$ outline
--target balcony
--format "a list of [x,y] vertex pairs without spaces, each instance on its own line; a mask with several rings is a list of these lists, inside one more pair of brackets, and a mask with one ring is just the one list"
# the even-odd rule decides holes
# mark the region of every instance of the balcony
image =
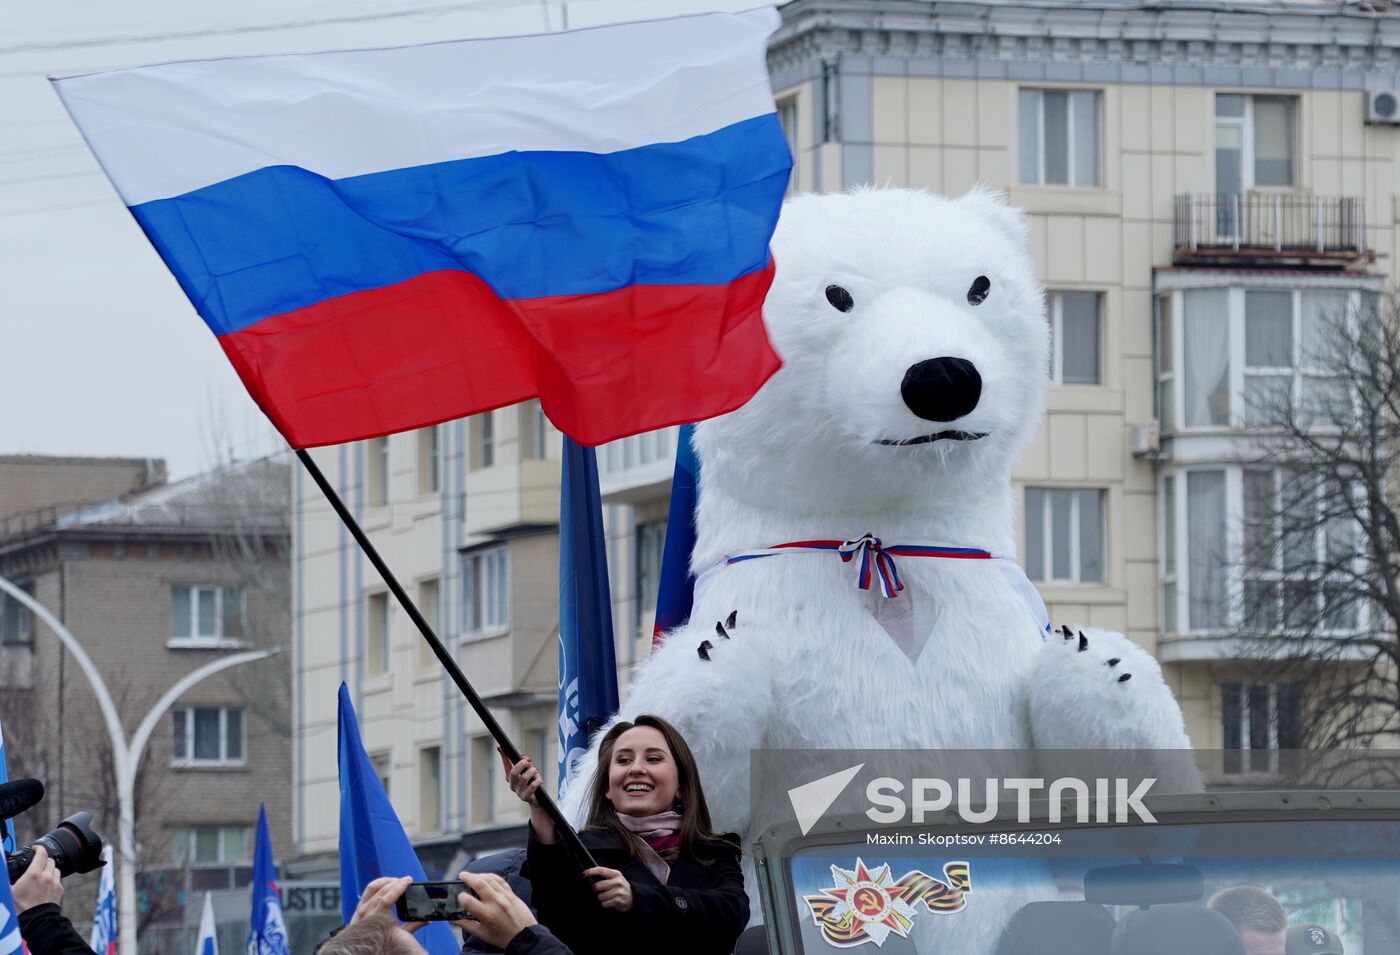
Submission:
[[1364,199],[1360,197],[1330,197],[1254,192],[1241,195],[1208,195],[1188,193],[1176,196],[1174,218],[1174,261],[1176,265],[1291,266],[1341,268],[1353,263],[1375,261],[1375,252],[1366,248]]
[[679,429],[673,427],[634,435],[598,448],[601,493],[605,502],[615,504],[638,504],[669,500],[671,479],[674,471],[676,442]]

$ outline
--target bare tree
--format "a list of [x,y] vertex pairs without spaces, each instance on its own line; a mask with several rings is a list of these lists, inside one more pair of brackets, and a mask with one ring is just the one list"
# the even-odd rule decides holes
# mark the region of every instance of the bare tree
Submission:
[[[200,427],[211,479],[201,496],[201,506],[208,508],[208,525],[217,529],[208,538],[214,559],[227,568],[242,594],[241,608],[225,622],[236,629],[236,638],[251,649],[290,648],[292,633],[292,564],[290,463],[286,450],[268,450],[267,425],[244,421],[241,438],[235,438],[232,418],[227,409],[211,397]],[[281,735],[290,736],[291,667],[283,662],[232,671],[224,677],[251,711]],[[255,457],[240,460],[235,446],[259,449]]]
[[1297,367],[1287,374],[1259,375],[1246,379],[1247,419],[1256,429],[1257,463],[1245,466],[1238,639],[1245,658],[1257,661],[1257,673],[1268,682],[1301,688],[1286,733],[1298,748],[1363,750],[1400,742],[1400,581],[1400,510],[1390,487],[1400,465],[1400,331],[1396,300],[1361,294],[1359,303],[1342,292],[1331,299],[1317,296],[1305,312]]

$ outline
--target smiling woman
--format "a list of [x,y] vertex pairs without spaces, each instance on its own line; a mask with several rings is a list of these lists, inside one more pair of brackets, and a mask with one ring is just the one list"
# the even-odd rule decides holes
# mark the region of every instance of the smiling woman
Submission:
[[532,800],[542,778],[528,756],[507,769],[512,790],[532,806],[527,862],[523,874],[532,881],[532,899],[541,921],[578,955],[614,952],[640,931],[678,955],[729,955],[750,914],[741,868],[738,836],[714,834],[693,754],[675,727],[656,716],[641,715],[633,722],[617,722],[600,742],[599,769],[591,783],[588,820],[579,836],[600,865],[581,872],[558,837],[550,819]]

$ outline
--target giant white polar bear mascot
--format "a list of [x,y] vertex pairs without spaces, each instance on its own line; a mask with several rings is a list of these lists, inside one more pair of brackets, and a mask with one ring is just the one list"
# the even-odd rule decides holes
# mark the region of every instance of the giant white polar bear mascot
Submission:
[[[870,532],[887,545],[949,545],[1015,555],[1011,468],[1044,417],[1049,347],[1042,289],[1034,274],[1022,215],[985,191],[950,200],[909,189],[798,197],[785,206],[772,244],[778,272],[763,308],[767,329],[785,364],[742,409],[698,425],[695,438],[702,465],[693,569],[703,571],[691,617],[635,674],[620,719],[649,711],[674,722],[694,749],[716,828],[748,837],[750,750],[790,748],[860,749],[1127,748],[1190,749],[1181,714],[1154,660],[1122,635],[1086,630],[1088,645],[1045,636],[1014,581],[995,561],[894,556],[903,589],[893,600],[881,592],[890,566],[866,544],[847,562],[831,551],[800,551],[727,563],[726,558],[796,541],[857,539]],[[940,919],[939,936],[970,955],[989,949],[1005,913],[993,919]],[[563,809],[577,821],[586,786],[574,784]],[[588,779],[596,767],[596,741],[574,774]],[[715,627],[737,610],[737,624],[725,639]],[[861,563],[870,569],[870,589],[858,586]]]

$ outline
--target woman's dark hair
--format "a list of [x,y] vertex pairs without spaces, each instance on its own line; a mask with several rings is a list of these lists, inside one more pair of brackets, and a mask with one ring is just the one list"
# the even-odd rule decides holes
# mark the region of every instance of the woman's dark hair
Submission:
[[610,769],[617,740],[622,734],[636,727],[649,727],[661,733],[677,767],[678,781],[677,799],[682,820],[678,833],[681,853],[702,862],[714,861],[704,849],[705,843],[730,842],[712,832],[711,819],[694,757],[684,738],[674,726],[658,716],[644,714],[636,717],[632,722],[620,721],[607,732],[600,743],[597,769],[593,781],[586,824],[587,828],[601,828],[613,830],[634,857],[640,855],[644,843],[642,839],[620,823],[616,809],[607,797]]

